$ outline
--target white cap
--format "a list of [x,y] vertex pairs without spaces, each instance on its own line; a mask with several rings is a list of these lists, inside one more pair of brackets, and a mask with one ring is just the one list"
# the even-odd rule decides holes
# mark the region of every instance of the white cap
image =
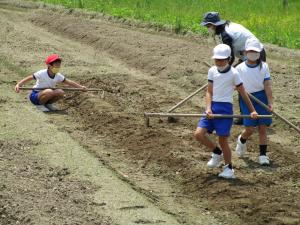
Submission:
[[248,51],[252,50],[257,52],[261,52],[263,48],[263,46],[258,39],[254,38],[250,38],[246,40],[245,46],[245,50]]
[[226,59],[230,57],[231,55],[231,49],[228,45],[224,44],[220,44],[216,46],[213,51],[213,55],[212,58],[215,59]]

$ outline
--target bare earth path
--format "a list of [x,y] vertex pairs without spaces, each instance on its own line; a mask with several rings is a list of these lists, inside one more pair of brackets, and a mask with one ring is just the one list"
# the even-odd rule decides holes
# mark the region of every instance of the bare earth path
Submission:
[[[208,61],[213,44],[206,40],[178,36],[164,32],[156,32],[148,28],[138,28],[126,23],[115,23],[95,14],[61,9],[37,9],[33,7],[20,7],[0,1],[0,83],[1,87],[0,104],[1,117],[0,158],[0,223],[13,224],[20,220],[22,224],[78,224],[299,224],[299,159],[300,145],[299,136],[276,119],[270,130],[270,156],[272,163],[270,167],[260,167],[257,162],[257,136],[250,140],[248,157],[243,160],[233,157],[238,179],[234,181],[227,181],[216,178],[219,169],[209,170],[205,167],[210,153],[194,141],[192,136],[197,120],[182,119],[173,125],[153,118],[151,128],[144,128],[143,111],[164,111],[205,83],[207,69],[201,61]],[[36,111],[26,99],[28,93],[14,94],[11,89],[17,80],[24,76],[42,68],[44,58],[51,52],[58,52],[64,59],[63,72],[70,78],[89,86],[103,88],[105,93],[95,93],[67,94],[66,99],[60,106],[66,110],[58,114],[42,114]],[[273,79],[276,110],[299,126],[300,100],[299,82],[300,78],[300,52],[267,45],[268,60]],[[202,112],[203,98],[198,96],[178,111],[193,112]],[[241,127],[234,127],[230,141],[233,150]]]

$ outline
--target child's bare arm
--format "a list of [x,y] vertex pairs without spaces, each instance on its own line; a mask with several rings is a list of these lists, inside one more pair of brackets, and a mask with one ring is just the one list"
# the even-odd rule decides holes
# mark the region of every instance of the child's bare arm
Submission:
[[21,87],[21,86],[29,81],[33,80],[33,75],[30,75],[26,77],[17,83],[15,87],[15,90],[18,94],[20,90],[19,88]]
[[64,85],[65,84],[72,87],[76,88],[80,88],[84,90],[85,88],[86,90],[86,87],[81,85],[74,81],[67,79],[64,81]]
[[273,103],[272,88],[272,84],[271,80],[266,80],[264,83],[264,87],[268,101],[268,105],[270,110],[272,111],[273,109]]
[[212,82],[208,82],[208,85],[206,95],[206,113],[209,114],[207,115],[212,114],[211,104],[212,102],[213,88],[213,84]]
[[237,87],[237,90],[240,94],[247,105],[251,113],[251,118],[252,118],[256,119],[258,114],[257,113],[255,110],[255,109],[246,91],[245,90],[243,85],[241,85]]

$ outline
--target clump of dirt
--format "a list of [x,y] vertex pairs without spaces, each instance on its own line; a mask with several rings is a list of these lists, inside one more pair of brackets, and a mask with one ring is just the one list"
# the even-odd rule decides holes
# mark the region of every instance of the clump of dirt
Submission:
[[39,158],[33,157],[29,150],[40,143],[30,140],[0,141],[0,156],[1,160],[0,167],[0,223],[3,224],[80,224],[110,224],[108,219],[101,216],[94,212],[93,200],[89,197],[98,188],[87,182],[78,181],[70,177],[70,173],[68,168],[62,168],[50,167]]
[[9,101],[9,98],[5,97],[0,97],[0,107],[8,101]]

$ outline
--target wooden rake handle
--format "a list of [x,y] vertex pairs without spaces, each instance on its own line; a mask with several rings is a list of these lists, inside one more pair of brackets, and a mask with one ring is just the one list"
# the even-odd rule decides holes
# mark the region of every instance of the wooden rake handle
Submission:
[[[205,117],[208,115],[206,114],[194,114],[176,113],[144,113],[145,117]],[[251,118],[251,116],[249,115],[239,115],[235,114],[231,115],[225,114],[211,114],[211,117],[214,118]],[[270,118],[273,116],[271,115],[258,115],[257,119],[258,118]]]
[[268,106],[254,96],[252,94],[248,93],[249,97],[252,99],[264,108],[270,112],[275,115],[287,124],[293,128],[299,133],[300,133],[300,128],[295,125],[285,118],[276,112],[270,110]]
[[[206,114],[193,114],[175,113],[144,113],[145,120],[145,124],[148,128],[150,125],[150,117],[175,117],[173,118],[180,117],[197,117],[195,118],[205,117],[208,115]],[[223,118],[251,118],[251,116],[249,115],[236,115],[218,114],[211,114],[212,119]],[[270,118],[273,116],[271,115],[258,115],[257,119],[258,118]]]
[[25,87],[21,87],[18,89],[23,90],[43,90],[50,89],[55,90],[60,89],[66,91],[103,91],[103,89],[91,88],[84,89],[80,88],[69,88],[61,87],[63,88],[58,87],[52,88],[39,88]]
[[198,89],[194,92],[192,93],[184,99],[174,106],[168,110],[168,113],[171,113],[172,112],[184,103],[197,94],[201,91],[205,89],[208,85],[209,84],[204,84],[203,86]]

